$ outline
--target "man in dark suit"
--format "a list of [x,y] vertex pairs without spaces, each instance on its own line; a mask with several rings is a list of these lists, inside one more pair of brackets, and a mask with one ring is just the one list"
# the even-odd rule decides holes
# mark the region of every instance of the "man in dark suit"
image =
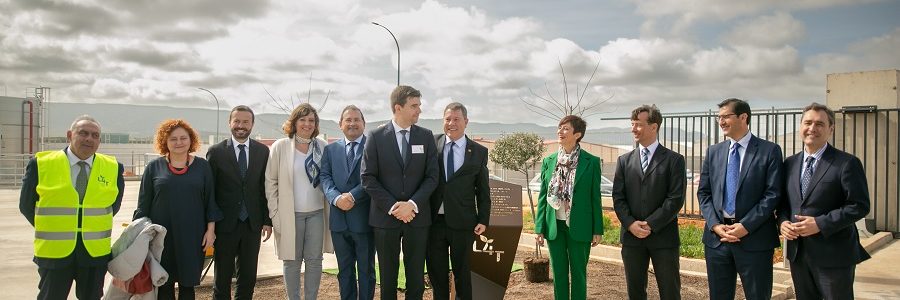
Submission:
[[[323,150],[321,177],[326,199],[334,207],[330,209],[329,224],[335,253],[338,263],[338,277],[341,300],[373,299],[376,281],[375,272],[375,250],[372,230],[369,225],[370,197],[362,187],[360,166],[366,138],[363,134],[365,127],[365,119],[360,109],[352,104],[343,109],[338,123],[345,137],[328,145]],[[357,273],[359,278],[357,285]]]
[[431,198],[431,211],[432,223],[428,238],[427,263],[429,277],[433,288],[433,299],[449,299],[448,247],[452,264],[457,299],[472,299],[472,289],[470,265],[471,248],[475,236],[483,233],[489,223],[491,202],[490,195],[487,148],[474,142],[465,135],[465,129],[468,122],[466,108],[461,103],[453,102],[444,109],[443,124],[444,134],[435,135],[437,150],[442,156],[439,163],[441,176],[438,186]]
[[378,256],[382,299],[396,299],[399,257],[402,248],[406,278],[406,300],[422,299],[424,291],[424,266],[428,231],[431,221],[429,198],[440,180],[436,145],[431,131],[415,125],[421,111],[421,93],[410,86],[397,86],[391,94],[392,121],[371,131],[366,141],[362,167],[362,180],[364,189],[369,193],[372,203],[370,208],[369,223],[373,228],[375,244]]
[[35,250],[33,260],[37,266],[40,278],[38,299],[67,299],[74,279],[76,285],[75,295],[79,299],[100,299],[103,294],[104,279],[111,256],[111,242],[112,218],[119,210],[124,190],[123,166],[114,157],[96,153],[101,141],[100,136],[101,128],[99,123],[90,116],[84,115],[75,119],[66,134],[69,145],[66,149],[39,152],[27,165],[21,189],[19,208],[21,213],[35,228]]
[[683,205],[685,192],[685,161],[683,156],[664,147],[657,141],[657,134],[662,122],[661,112],[654,106],[644,105],[632,110],[632,132],[639,147],[619,157],[617,162],[612,194],[617,217],[625,230],[621,230],[620,239],[622,246],[621,252],[624,265],[629,299],[647,299],[648,264],[652,260],[661,299],[680,299],[679,248],[680,244],[677,217],[679,211]]
[[773,278],[772,257],[779,244],[774,212],[780,198],[782,189],[782,151],[778,145],[755,137],[749,131],[751,112],[749,105],[743,100],[731,98],[719,103],[718,122],[726,140],[708,148],[702,168],[700,182],[697,194],[706,224],[703,238],[711,299],[733,299],[736,285],[736,274],[740,275],[745,296],[749,299],[771,299]]
[[215,260],[215,274],[214,297],[218,299],[231,299],[231,284],[236,265],[237,276],[235,299],[252,299],[256,281],[258,258],[262,238],[268,240],[272,232],[272,222],[269,216],[264,188],[264,174],[269,155],[269,147],[249,137],[256,119],[253,112],[248,106],[240,105],[232,109],[229,119],[232,137],[208,148],[207,156],[215,181],[215,199],[225,218],[216,223]]
[[800,131],[805,150],[788,158],[785,162],[785,187],[786,199],[781,201],[778,213],[781,234],[787,239],[786,249],[797,299],[854,299],[853,286],[856,264],[871,257],[860,244],[855,223],[869,213],[870,204],[866,176],[860,160],[852,155],[834,148],[826,143],[834,131],[834,112],[826,106],[817,103],[813,103],[804,109],[800,126]]

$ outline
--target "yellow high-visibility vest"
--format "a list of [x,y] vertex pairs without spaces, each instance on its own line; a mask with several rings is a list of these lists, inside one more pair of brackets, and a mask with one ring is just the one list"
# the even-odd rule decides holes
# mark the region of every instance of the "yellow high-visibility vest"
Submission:
[[[114,157],[97,153],[94,157],[83,202],[79,205],[79,195],[72,183],[69,161],[65,151],[42,151],[36,154],[38,170],[38,183],[36,190],[39,197],[36,207],[34,223],[35,231],[34,249],[36,258],[62,258],[68,256],[75,250],[77,235],[81,234],[85,248],[92,257],[98,257],[110,254],[113,213],[112,206],[118,195],[118,163]],[[78,227],[79,213],[82,219],[81,228]]]

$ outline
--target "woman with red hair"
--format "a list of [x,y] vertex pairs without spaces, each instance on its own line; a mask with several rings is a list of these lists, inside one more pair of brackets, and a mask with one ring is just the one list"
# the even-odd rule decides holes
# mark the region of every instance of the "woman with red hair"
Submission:
[[161,225],[167,229],[160,263],[169,274],[168,282],[158,288],[158,299],[175,299],[175,283],[178,283],[179,299],[194,299],[194,287],[199,285],[205,249],[213,246],[215,239],[215,222],[223,217],[214,200],[214,180],[208,161],[190,154],[198,150],[200,143],[198,134],[186,121],[178,119],[170,119],[162,122],[158,128],[155,139],[155,147],[162,157],[150,161],[144,169],[137,205],[133,218],[149,217],[153,223]]

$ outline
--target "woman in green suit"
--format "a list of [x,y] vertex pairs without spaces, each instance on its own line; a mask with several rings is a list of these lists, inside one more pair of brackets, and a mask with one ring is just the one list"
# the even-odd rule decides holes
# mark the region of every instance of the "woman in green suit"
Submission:
[[[579,143],[583,137],[586,129],[586,122],[578,116],[570,115],[565,117],[559,122],[557,134],[560,146],[558,152],[550,155],[543,160],[541,174],[542,182],[539,196],[535,229],[540,245],[545,238],[548,244],[554,282],[554,291],[555,299],[586,299],[586,268],[591,247],[598,245],[603,231],[602,210],[600,199],[601,168],[599,159],[580,148]],[[571,269],[571,293],[569,286]]]

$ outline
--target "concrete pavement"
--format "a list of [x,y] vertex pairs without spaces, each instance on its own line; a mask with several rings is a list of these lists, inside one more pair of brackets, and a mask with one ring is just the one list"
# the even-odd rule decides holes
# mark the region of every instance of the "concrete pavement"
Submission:
[[[7,299],[33,299],[37,296],[39,278],[36,265],[32,262],[33,254],[33,238],[34,230],[21,214],[18,209],[19,197],[19,190],[13,189],[0,189],[0,229],[0,259],[2,271],[0,275],[0,298]],[[117,239],[125,228],[130,222],[136,206],[140,185],[140,181],[126,181],[122,206],[118,214],[114,217],[113,240]],[[258,277],[274,277],[282,275],[282,263],[275,255],[274,237],[268,241],[262,244],[259,262]],[[323,269],[337,268],[336,260],[333,254],[324,254]],[[210,269],[204,284],[211,284],[214,270]],[[68,299],[75,299],[73,286]],[[111,276],[107,275],[107,283],[104,287],[108,287]]]
[[[0,290],[4,299],[34,299],[37,293],[38,277],[36,265],[32,262],[33,244],[33,229],[21,215],[18,210],[19,191],[14,189],[0,189],[0,232],[0,269]],[[900,299],[900,272],[896,272],[897,264],[900,259],[900,244],[884,234],[880,234],[864,240],[863,245],[873,245],[868,247],[873,258],[857,266],[855,292],[858,299]],[[113,239],[117,238],[130,221],[137,201],[139,181],[127,181],[122,208],[114,219]],[[275,255],[274,241],[270,239],[262,245],[259,263],[259,277],[264,278],[282,276],[282,265]],[[620,248],[600,245],[591,249],[591,257],[595,259],[621,265]],[[703,260],[682,258],[682,274],[697,276],[705,276],[705,265]],[[333,254],[325,254],[322,268],[336,268],[336,261]],[[520,246],[534,247],[533,235],[523,233],[520,239]],[[779,282],[789,281],[782,270]],[[211,270],[204,284],[210,284],[213,271]],[[891,240],[886,243],[872,240],[876,238]],[[70,299],[75,299],[73,289]]]

